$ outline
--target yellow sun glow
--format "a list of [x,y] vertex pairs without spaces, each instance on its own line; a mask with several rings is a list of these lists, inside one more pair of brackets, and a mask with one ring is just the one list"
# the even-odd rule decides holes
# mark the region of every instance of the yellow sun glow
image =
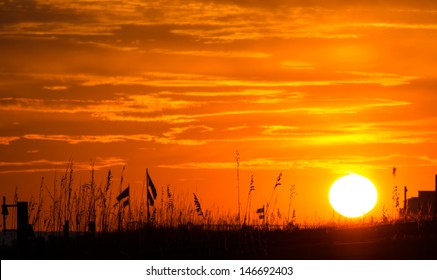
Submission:
[[377,201],[377,192],[373,183],[368,179],[362,176],[355,174],[351,174],[339,178],[331,187],[329,193],[329,201],[334,210],[344,216],[353,218],[362,216],[372,210]]

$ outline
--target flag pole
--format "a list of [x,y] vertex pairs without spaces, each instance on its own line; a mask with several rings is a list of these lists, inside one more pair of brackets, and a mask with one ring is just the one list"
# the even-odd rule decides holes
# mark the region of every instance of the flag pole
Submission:
[[[120,232],[122,228],[122,217],[121,212],[120,201],[117,201],[118,207],[118,212],[117,216],[118,220],[118,231]],[[119,187],[119,196],[122,192],[122,187],[124,174],[125,166],[123,166],[121,174],[120,182]]]
[[140,218],[139,216],[140,224],[144,223],[143,222],[144,212],[144,204],[142,198],[143,198],[145,185],[145,181],[143,179],[142,190],[141,188],[140,204]]
[[132,216],[131,205],[131,201],[129,196],[129,203],[128,205],[129,209],[128,207],[129,215],[129,219],[130,229],[132,226]]
[[127,229],[129,230],[132,226],[132,218],[131,203],[132,203],[130,193],[130,185],[128,185],[129,191],[129,195],[127,199],[128,203],[128,212],[129,216],[128,221],[128,225]]
[[146,190],[147,196],[146,200],[147,214],[147,224],[148,226],[150,222],[150,218],[149,201],[149,181],[148,168],[146,168]]

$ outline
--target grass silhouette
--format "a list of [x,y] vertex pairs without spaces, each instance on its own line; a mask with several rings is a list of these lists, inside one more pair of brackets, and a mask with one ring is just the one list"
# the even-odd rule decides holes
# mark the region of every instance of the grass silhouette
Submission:
[[[295,186],[291,187],[287,214],[282,223],[262,223],[256,218],[250,220],[250,195],[255,189],[253,175],[250,183],[244,223],[240,225],[240,220],[232,214],[225,215],[202,208],[201,201],[194,192],[192,199],[177,196],[168,185],[162,188],[161,192],[152,205],[145,205],[143,199],[135,204],[129,193],[121,195],[130,186],[124,182],[124,167],[122,171],[118,191],[114,190],[112,170],[108,170],[105,182],[100,184],[95,183],[94,166],[91,166],[89,182],[79,183],[74,179],[74,164],[70,161],[59,181],[55,178],[52,189],[47,186],[45,178],[41,179],[38,196],[29,200],[29,221],[35,231],[35,235],[30,235],[25,249],[15,240],[2,245],[1,259],[431,259],[437,259],[437,223],[426,217],[402,223],[389,219],[383,214],[384,223],[374,223],[359,227],[355,224],[349,227],[327,224],[304,226],[295,223],[295,212],[290,220],[291,199],[296,195]],[[272,221],[281,217],[279,209],[276,213],[272,202],[276,188],[281,185],[282,173],[279,173],[269,201],[266,219]],[[147,220],[146,207],[151,207],[151,217]],[[18,189],[13,199],[18,202]]]

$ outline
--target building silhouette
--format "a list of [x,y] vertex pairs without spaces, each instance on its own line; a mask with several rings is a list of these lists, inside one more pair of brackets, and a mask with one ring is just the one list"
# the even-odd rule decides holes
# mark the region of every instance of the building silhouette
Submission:
[[437,174],[436,176],[435,187],[435,191],[418,191],[418,197],[412,197],[407,199],[407,206],[406,204],[407,211],[407,215],[415,217],[419,217],[420,216],[426,218],[431,218],[435,219],[437,211],[436,205],[437,201]]
[[435,196],[435,191],[419,191],[418,193],[418,197],[413,197],[408,199],[407,204],[408,213],[411,215],[417,215],[421,212],[421,215],[428,216],[432,217],[434,212]]

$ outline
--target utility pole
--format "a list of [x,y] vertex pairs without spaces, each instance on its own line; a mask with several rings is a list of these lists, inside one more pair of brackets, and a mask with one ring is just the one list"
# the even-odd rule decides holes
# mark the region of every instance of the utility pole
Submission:
[[2,245],[5,246],[6,233],[7,231],[6,216],[8,215],[8,211],[6,203],[6,198],[7,197],[3,196],[2,211],[1,213],[3,217],[3,236]]
[[407,194],[408,190],[406,186],[404,186],[404,200],[403,213],[406,218],[407,212]]

